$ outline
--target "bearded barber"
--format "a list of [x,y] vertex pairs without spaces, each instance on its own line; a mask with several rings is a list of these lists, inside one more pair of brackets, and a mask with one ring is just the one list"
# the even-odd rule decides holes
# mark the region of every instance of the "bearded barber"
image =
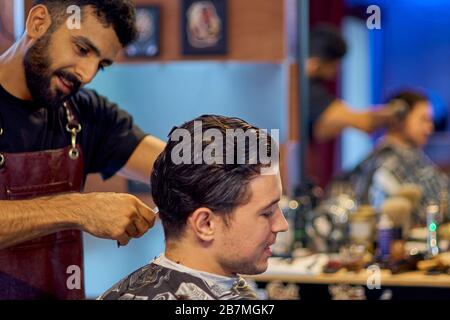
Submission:
[[[123,246],[132,238],[141,236],[154,225],[155,215],[147,206],[131,195],[108,193],[80,194],[87,174],[100,172],[105,179],[117,173],[128,178],[148,183],[154,161],[164,146],[164,142],[145,134],[133,124],[132,117],[98,93],[81,88],[91,82],[98,72],[112,64],[119,51],[133,40],[136,34],[135,23],[135,8],[130,0],[95,1],[91,0],[41,0],[30,10],[26,23],[26,30],[22,38],[0,57],[0,299],[84,299],[84,289],[69,289],[66,283],[69,275],[67,271],[70,266],[83,266],[82,230],[97,237],[117,240]],[[69,29],[66,24],[67,7],[78,4],[82,12],[81,28]]]

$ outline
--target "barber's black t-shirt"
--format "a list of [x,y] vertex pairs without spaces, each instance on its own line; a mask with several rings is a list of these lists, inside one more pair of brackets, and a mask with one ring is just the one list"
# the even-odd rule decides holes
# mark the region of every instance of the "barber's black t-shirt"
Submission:
[[[138,127],[134,125],[132,117],[120,108],[92,90],[82,89],[72,97],[73,110],[82,127],[81,131],[78,135],[77,141],[81,146],[84,158],[84,171],[85,176],[90,173],[101,173],[104,179],[109,178],[124,166],[135,149],[145,135]],[[64,106],[57,109],[48,108],[30,101],[21,100],[13,96],[0,85],[0,127],[3,128],[3,133],[0,137],[0,151],[8,153],[19,153],[58,149],[71,145],[71,134],[66,131],[67,118]]]
[[310,105],[309,113],[309,117],[310,139],[314,131],[314,127],[317,122],[322,114],[336,99],[336,97],[330,94],[325,87],[321,80],[317,79],[310,79],[309,86],[309,107]]

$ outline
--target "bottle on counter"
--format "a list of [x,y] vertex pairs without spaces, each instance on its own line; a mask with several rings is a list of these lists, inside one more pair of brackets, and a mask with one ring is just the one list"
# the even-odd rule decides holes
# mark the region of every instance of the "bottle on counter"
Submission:
[[376,213],[374,208],[368,205],[361,205],[350,217],[350,229],[349,236],[351,243],[356,244],[363,245],[366,249],[368,251],[373,253],[373,244],[375,240],[376,226]]
[[426,211],[427,217],[427,254],[429,258],[434,257],[439,254],[438,233],[439,218],[440,212],[439,206],[435,203],[430,203],[427,207]]
[[388,261],[390,257],[391,249],[392,242],[394,237],[394,227],[393,223],[387,214],[382,214],[380,220],[378,224],[378,253],[381,261]]

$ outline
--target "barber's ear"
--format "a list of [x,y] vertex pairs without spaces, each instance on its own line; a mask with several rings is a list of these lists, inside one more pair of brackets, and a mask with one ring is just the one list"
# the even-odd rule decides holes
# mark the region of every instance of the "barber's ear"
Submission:
[[51,16],[46,6],[42,5],[37,5],[31,9],[26,22],[26,33],[31,39],[35,40],[43,36],[51,26],[52,22]]
[[214,237],[217,226],[216,219],[218,218],[210,209],[206,208],[199,208],[193,212],[188,219],[188,223],[194,232],[197,236],[199,238],[204,241],[210,241],[214,240]]

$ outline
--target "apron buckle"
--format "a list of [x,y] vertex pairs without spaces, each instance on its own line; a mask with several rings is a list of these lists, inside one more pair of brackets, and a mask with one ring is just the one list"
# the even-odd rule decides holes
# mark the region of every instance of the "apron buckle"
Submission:
[[69,157],[73,160],[74,160],[78,159],[80,154],[78,148],[77,150],[76,142],[77,134],[81,131],[81,127],[82,128],[80,124],[67,124],[66,126],[66,130],[71,133],[71,148],[69,151]]
[[78,159],[80,154],[78,149],[76,148],[71,148],[69,151],[69,157],[73,160],[74,160]]

